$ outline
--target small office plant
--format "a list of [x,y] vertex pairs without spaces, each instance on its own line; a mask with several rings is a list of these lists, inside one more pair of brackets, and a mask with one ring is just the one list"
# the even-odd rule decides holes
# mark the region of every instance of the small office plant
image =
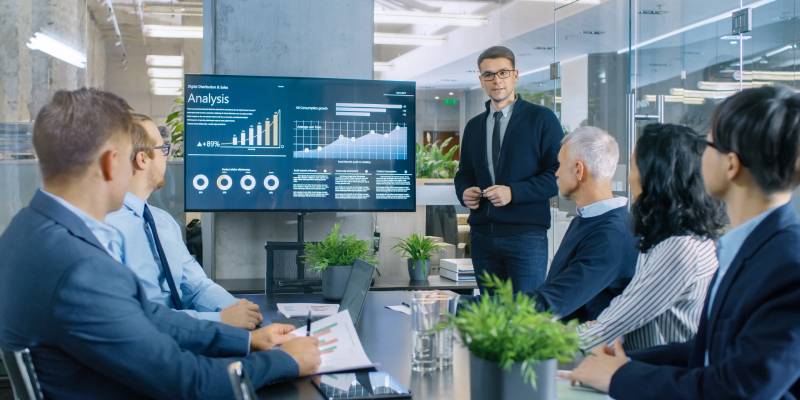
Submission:
[[341,235],[341,226],[337,223],[328,235],[319,243],[306,243],[304,247],[305,259],[311,269],[322,273],[322,284],[323,296],[330,300],[340,300],[344,293],[345,288],[354,264],[357,259],[361,259],[374,265],[378,261],[370,251],[369,241],[356,239],[355,235]]
[[409,276],[411,281],[427,281],[430,269],[430,260],[433,254],[441,251],[442,244],[435,241],[431,238],[417,233],[413,233],[408,237],[399,241],[393,248],[400,256],[408,257],[408,268]]
[[481,278],[485,286],[495,292],[490,296],[482,296],[477,302],[468,304],[447,322],[446,326],[455,327],[470,353],[471,395],[472,400],[490,399],[495,400],[513,399],[552,400],[556,399],[555,376],[558,362],[570,362],[578,350],[578,338],[575,320],[565,324],[548,312],[538,312],[532,299],[523,293],[514,294],[510,280],[504,281],[495,276],[485,273]]
[[433,143],[426,145],[416,144],[416,165],[417,177],[422,178],[445,179],[450,179],[454,177],[458,167],[458,161],[454,159],[458,152],[459,146],[455,145],[445,150],[453,139],[451,137],[444,140],[441,144]]

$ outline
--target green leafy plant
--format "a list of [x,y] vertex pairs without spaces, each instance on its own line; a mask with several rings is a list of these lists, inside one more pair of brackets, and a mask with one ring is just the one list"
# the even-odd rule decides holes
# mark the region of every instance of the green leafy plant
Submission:
[[170,113],[167,115],[165,123],[169,130],[170,134],[170,138],[173,150],[173,157],[183,157],[184,149],[184,101],[183,97],[179,97],[174,100]]
[[454,177],[458,167],[458,161],[454,159],[459,149],[459,145],[454,145],[446,151],[445,150],[453,138],[451,137],[446,139],[440,144],[434,143],[427,145],[416,144],[416,169],[417,177],[424,178],[439,178],[448,179]]
[[369,241],[356,239],[355,235],[342,235],[340,224],[336,223],[327,237],[320,242],[316,243],[306,243],[304,247],[306,261],[308,262],[312,270],[320,272],[325,270],[330,266],[344,266],[353,265],[358,258],[373,264],[377,264],[377,258],[370,251]]
[[399,241],[393,248],[399,255],[407,257],[413,260],[429,260],[435,252],[440,252],[442,247],[441,243],[436,242],[431,238],[425,237],[424,235],[413,233],[408,237]]
[[514,363],[521,363],[521,370],[526,381],[534,387],[536,378],[534,364],[554,358],[560,362],[569,362],[578,350],[579,342],[576,328],[577,322],[562,323],[550,313],[536,311],[534,299],[522,293],[514,294],[510,280],[504,281],[495,276],[484,273],[481,279],[486,287],[494,290],[493,296],[482,296],[478,302],[469,304],[448,320],[444,326],[456,327],[465,344],[474,355],[486,360],[496,362],[504,369],[509,370]]

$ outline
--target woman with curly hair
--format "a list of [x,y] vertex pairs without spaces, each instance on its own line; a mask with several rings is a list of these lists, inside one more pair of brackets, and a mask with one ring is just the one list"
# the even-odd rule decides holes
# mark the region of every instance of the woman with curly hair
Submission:
[[701,173],[701,159],[705,146],[704,138],[688,127],[669,124],[652,124],[645,127],[631,158],[631,171],[629,179],[633,201],[632,214],[634,234],[640,238],[636,271],[630,283],[595,320],[579,326],[581,348],[586,350],[624,335],[624,349],[629,350],[641,349],[674,342],[683,342],[693,337],[697,330],[708,286],[718,266],[714,241],[719,235],[724,224],[725,212],[721,202],[710,197],[705,190]]

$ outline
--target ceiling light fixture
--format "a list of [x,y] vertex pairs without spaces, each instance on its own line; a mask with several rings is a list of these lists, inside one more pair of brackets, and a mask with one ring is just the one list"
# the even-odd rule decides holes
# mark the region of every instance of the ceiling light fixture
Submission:
[[416,11],[394,10],[379,10],[374,12],[374,23],[393,24],[409,24],[432,25],[462,26],[467,27],[476,27],[488,24],[488,20],[487,16],[462,14],[433,13]]
[[87,60],[86,54],[48,35],[41,32],[36,32],[25,45],[32,50],[38,50],[58,59],[80,68],[85,68]]
[[201,39],[203,36],[203,26],[189,26],[167,25],[144,25],[145,35],[150,37],[167,38]]
[[184,77],[184,72],[182,68],[148,68],[147,73],[150,78],[175,78],[180,79]]
[[146,65],[154,67],[183,67],[184,57],[181,55],[177,56],[167,55],[146,55]]
[[376,32],[374,35],[374,44],[395,45],[422,46],[431,46],[442,45],[446,40],[444,36],[434,36],[409,34],[393,33],[384,33]]

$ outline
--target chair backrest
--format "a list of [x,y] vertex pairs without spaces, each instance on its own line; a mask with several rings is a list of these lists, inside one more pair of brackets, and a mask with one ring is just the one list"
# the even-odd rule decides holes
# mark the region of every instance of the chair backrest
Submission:
[[236,400],[259,400],[255,390],[240,361],[232,362],[228,367],[228,374]]
[[42,400],[43,396],[34,367],[29,349],[26,348],[18,351],[12,351],[4,349],[0,350],[0,355],[2,359],[9,377],[14,395],[16,400]]

